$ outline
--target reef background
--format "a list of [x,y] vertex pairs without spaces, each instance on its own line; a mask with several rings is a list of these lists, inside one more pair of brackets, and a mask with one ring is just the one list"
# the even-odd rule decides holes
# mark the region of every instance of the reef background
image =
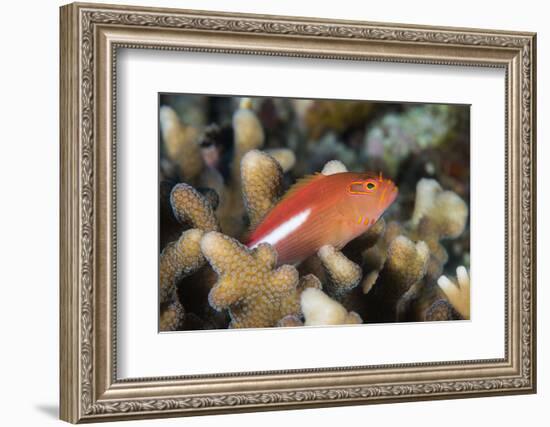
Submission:
[[[469,261],[470,139],[469,106],[335,100],[303,100],[279,98],[249,98],[175,94],[160,94],[159,99],[159,164],[160,330],[221,329],[231,327],[259,327],[463,319],[469,316]],[[315,172],[329,173],[332,166],[339,170],[382,172],[399,186],[399,197],[372,230],[351,242],[341,251],[326,249],[294,269],[275,270],[268,252],[257,256],[239,245],[238,241],[276,202],[279,196],[299,178]],[[228,258],[239,260],[236,265],[222,261]]]

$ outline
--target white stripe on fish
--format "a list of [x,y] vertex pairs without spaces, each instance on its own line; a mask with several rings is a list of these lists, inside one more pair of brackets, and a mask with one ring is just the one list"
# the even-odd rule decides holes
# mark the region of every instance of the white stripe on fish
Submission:
[[293,232],[299,228],[307,219],[311,213],[311,209],[307,209],[290,218],[284,222],[280,224],[280,225],[254,244],[249,248],[254,248],[261,243],[268,243],[273,246],[288,236]]

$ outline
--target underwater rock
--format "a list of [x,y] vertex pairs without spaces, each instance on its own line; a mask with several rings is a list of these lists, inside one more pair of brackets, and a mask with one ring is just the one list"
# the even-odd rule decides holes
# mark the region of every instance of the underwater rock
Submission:
[[210,232],[205,234],[201,241],[202,252],[218,275],[218,280],[215,286],[210,290],[209,299],[210,305],[217,310],[228,309],[231,317],[230,327],[236,328],[257,327],[268,327],[275,326],[279,320],[288,315],[300,316],[299,292],[298,288],[299,280],[297,269],[287,264],[275,269],[277,255],[274,249],[268,244],[261,244],[251,251],[233,238],[217,232]]
[[204,164],[200,149],[198,142],[199,132],[195,127],[184,125],[180,120],[176,112],[171,107],[165,106],[160,107],[160,126],[167,157],[175,163],[179,167],[181,175],[186,182],[193,182],[203,170]]
[[283,173],[280,164],[271,156],[263,152],[256,150],[252,150],[245,154],[242,160],[241,171],[242,190],[245,206],[250,220],[250,224],[252,228],[256,227],[261,221],[269,210],[273,208],[281,195],[283,187],[282,183],[283,177]]
[[456,282],[454,282],[445,276],[441,276],[437,281],[439,286],[451,304],[460,314],[465,319],[470,319],[470,278],[467,269],[463,266],[459,266],[456,271]]
[[362,323],[361,317],[356,312],[348,312],[344,306],[331,298],[319,289],[313,288],[308,288],[303,291],[301,295],[301,307],[305,319],[304,326],[334,325],[353,324],[358,324]]
[[211,204],[208,199],[191,186],[185,183],[181,183],[174,186],[170,195],[170,201],[174,215],[178,221],[184,224],[190,224],[193,228],[197,228],[206,231],[215,231],[219,230],[219,226]]

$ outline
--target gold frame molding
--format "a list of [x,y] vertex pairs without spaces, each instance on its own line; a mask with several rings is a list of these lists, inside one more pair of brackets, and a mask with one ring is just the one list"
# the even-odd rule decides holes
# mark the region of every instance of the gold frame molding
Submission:
[[[535,282],[536,270],[535,69],[536,35],[532,33],[360,22],[91,4],[73,4],[61,7],[60,66],[61,203],[60,234],[60,418],[72,423],[135,418],[144,418],[375,403],[509,394],[532,393],[536,390]],[[504,68],[506,75],[506,141],[505,278],[505,355],[503,359],[267,372],[121,380],[116,377],[116,184],[115,132],[116,128],[116,54],[118,48],[153,49],[289,56],[328,59],[383,61]]]

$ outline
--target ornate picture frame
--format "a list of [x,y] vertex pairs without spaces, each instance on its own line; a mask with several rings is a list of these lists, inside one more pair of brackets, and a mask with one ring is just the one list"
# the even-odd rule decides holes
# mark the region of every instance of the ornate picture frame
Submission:
[[[536,148],[535,144],[536,36],[530,33],[329,20],[76,3],[61,7],[61,29],[60,132],[61,138],[60,273],[60,350],[61,418],[71,423],[296,408],[528,393],[536,392]],[[505,357],[499,359],[279,371],[130,379],[117,379],[116,290],[116,86],[116,61],[118,48],[166,50],[332,59],[502,68],[505,72],[506,138],[504,178],[506,190],[505,233]]]

